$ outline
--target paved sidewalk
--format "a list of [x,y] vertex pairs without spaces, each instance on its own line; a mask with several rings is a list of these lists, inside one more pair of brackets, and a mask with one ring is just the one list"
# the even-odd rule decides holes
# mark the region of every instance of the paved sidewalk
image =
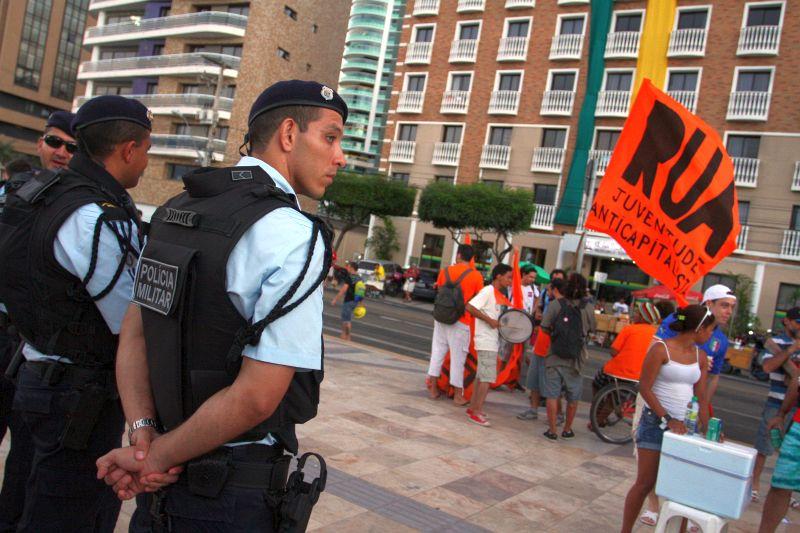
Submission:
[[[494,426],[485,429],[469,422],[461,408],[455,408],[448,400],[429,400],[424,385],[425,362],[328,337],[326,341],[326,371],[319,417],[298,429],[302,449],[320,452],[329,464],[328,486],[315,509],[309,529],[321,532],[388,531],[502,531],[611,532],[619,530],[624,497],[636,473],[630,446],[620,447],[604,443],[586,430],[587,406],[582,403],[575,426],[575,440],[551,442],[543,438],[544,421],[522,422],[514,417],[528,402],[521,392],[490,391],[486,409]],[[732,532],[754,532],[758,526],[761,504],[752,504],[743,517],[728,529]],[[132,505],[126,502],[116,531],[126,531]],[[790,511],[789,519],[800,524],[800,512]],[[761,486],[768,487],[771,470],[767,468]],[[0,460],[5,460],[8,438],[0,449]],[[800,531],[797,527],[780,526],[779,531]],[[642,525],[635,531],[647,532],[653,529]]]

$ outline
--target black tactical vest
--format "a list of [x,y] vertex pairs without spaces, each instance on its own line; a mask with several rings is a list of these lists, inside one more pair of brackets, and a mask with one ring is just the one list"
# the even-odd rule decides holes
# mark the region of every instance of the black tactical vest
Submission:
[[[257,221],[277,208],[298,209],[294,198],[279,189],[261,167],[233,167],[224,169],[200,169],[184,176],[185,192],[173,198],[154,213],[134,286],[134,301],[141,306],[152,389],[160,422],[169,430],[176,427],[194,413],[202,403],[218,391],[232,384],[238,372],[242,350],[246,344],[256,345],[264,328],[271,322],[290,311],[318,287],[330,265],[330,234],[323,222],[306,213],[314,228],[304,269],[293,285],[264,320],[251,325],[234,307],[227,293],[226,268],[229,256],[242,235]],[[285,396],[273,415],[251,431],[234,440],[259,440],[269,433],[278,436],[289,451],[296,451],[294,424],[303,423],[316,416],[322,371],[296,372]],[[323,268],[312,288],[287,306],[306,274],[318,233],[322,234],[326,249]]]
[[[132,220],[132,210],[125,198],[114,194],[96,180],[69,168],[56,171],[43,171],[33,176],[9,181],[5,208],[0,217],[0,299],[7,307],[9,316],[24,339],[41,353],[63,356],[82,366],[113,369],[118,337],[111,332],[95,303],[111,291],[125,268],[128,252],[135,253],[129,241],[119,245],[128,247],[111,283],[97,295],[90,295],[85,288],[91,278],[97,261],[97,246],[103,222]],[[54,257],[54,242],[63,223],[76,209],[94,202],[103,210],[94,235],[86,235],[86,239],[93,239],[94,249],[90,270],[82,281],[62,267]]]

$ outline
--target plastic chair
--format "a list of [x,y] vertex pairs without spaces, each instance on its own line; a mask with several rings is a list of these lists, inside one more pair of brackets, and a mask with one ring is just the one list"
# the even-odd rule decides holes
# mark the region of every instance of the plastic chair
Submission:
[[655,527],[655,533],[678,533],[680,530],[682,518],[686,518],[694,522],[700,529],[704,533],[719,533],[727,531],[728,521],[718,516],[667,500],[662,505],[659,515],[659,519]]

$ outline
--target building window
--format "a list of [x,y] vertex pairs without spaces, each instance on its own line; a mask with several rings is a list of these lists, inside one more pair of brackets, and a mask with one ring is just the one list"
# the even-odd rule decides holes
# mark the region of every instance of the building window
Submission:
[[595,150],[604,150],[613,151],[620,135],[620,131],[614,130],[596,130],[595,146]]
[[633,73],[629,71],[624,71],[622,72],[607,72],[606,77],[604,91],[630,91],[632,85]]
[[120,49],[101,50],[99,58],[100,60],[115,59],[127,58],[136,57],[139,51],[135,48],[118,48]]
[[157,94],[158,82],[148,82],[146,86],[145,93],[146,94]]
[[497,89],[495,90],[502,91],[519,91],[521,80],[521,74],[513,73],[515,74],[506,74],[504,73],[499,75]]
[[750,27],[755,26],[777,26],[780,24],[781,14],[781,5],[758,6],[748,6],[748,11],[746,21],[746,26]]
[[506,37],[528,37],[529,33],[530,24],[530,20],[518,20],[514,21],[509,21],[507,24]]
[[278,57],[288,61],[290,56],[290,53],[280,47],[277,48],[277,53]]
[[433,39],[434,26],[415,26],[414,31],[414,37],[413,41],[418,43],[423,42],[431,42]]
[[311,29],[312,33],[316,34],[317,33],[319,28],[317,24],[315,23],[311,25]]
[[455,143],[457,144],[461,142],[462,134],[463,127],[459,125],[447,125],[443,127],[442,142],[451,143]]
[[163,44],[154,44],[152,48],[152,56],[159,56],[163,54],[164,49],[165,45]]
[[454,177],[452,176],[448,176],[439,175],[435,176],[435,178],[436,183],[441,183],[454,184]]
[[455,91],[470,91],[471,87],[471,74],[452,74],[450,78],[450,90]]
[[790,227],[791,230],[796,231],[800,230],[800,205],[794,205],[792,208]]
[[420,268],[426,268],[439,269],[441,265],[442,256],[444,244],[444,235],[428,234],[424,234],[420,259]]
[[548,128],[543,130],[541,145],[541,147],[550,148],[564,148],[566,144],[566,138],[567,130],[560,128]]
[[694,9],[690,10],[682,10],[678,12],[677,30],[692,29],[705,29],[707,24],[708,10],[706,9],[701,9],[697,10]]
[[713,273],[713,272],[705,275],[703,280],[702,291],[703,293],[710,287],[714,285],[721,284],[727,286],[731,291],[735,290],[736,284],[736,278],[732,275]]
[[36,90],[39,86],[42,65],[45,52],[44,42],[46,43],[52,5],[52,0],[28,0],[26,7],[19,50],[15,72],[15,84],[21,86]]
[[578,35],[582,34],[585,20],[585,17],[581,16],[579,17],[567,17],[561,18],[559,33],[561,35]]
[[76,74],[81,52],[82,39],[85,26],[86,14],[88,6],[88,0],[67,0],[65,7],[51,92],[52,97],[70,101],[73,99],[76,82]]
[[784,283],[780,283],[775,310],[775,315],[772,327],[773,332],[783,331],[784,327],[782,321],[787,311],[793,307],[800,306],[800,285]]
[[217,139],[226,141],[228,137],[229,130],[229,126],[218,126],[217,129],[216,137]]
[[670,91],[685,91],[694,92],[697,88],[699,76],[699,71],[693,70],[695,71],[670,71],[669,76],[667,90]]
[[749,217],[750,203],[749,201],[738,200],[738,205],[739,219],[740,225],[747,225]]
[[536,204],[549,205],[555,205],[556,197],[556,185],[542,184],[536,184],[534,187],[534,201]]
[[216,53],[241,57],[242,53],[242,45],[194,45],[190,47],[190,52],[197,53]]
[[402,141],[416,141],[417,125],[415,124],[403,124],[399,126],[397,140]]
[[490,130],[489,145],[495,145],[510,146],[512,127],[492,127]]
[[161,6],[159,9],[158,13],[158,17],[166,17],[170,15],[171,10],[171,6]]
[[756,159],[758,157],[760,141],[760,137],[756,136],[734,135],[729,135],[727,139],[726,147],[730,157],[749,158]]
[[221,96],[227,98],[231,98],[232,100],[235,96],[236,90],[236,86],[234,85],[229,85],[224,87],[223,87],[221,91]]
[[483,179],[485,180],[481,180],[481,182],[487,185],[501,189],[503,188],[504,182],[501,180],[497,180]]
[[521,261],[525,261],[536,265],[543,266],[545,263],[546,254],[546,250],[542,249],[527,247],[521,247],[520,257]]
[[550,83],[549,90],[556,91],[574,91],[576,78],[577,76],[575,72],[551,72]]
[[768,70],[738,70],[736,76],[736,92],[769,92],[772,71]]
[[180,135],[184,135],[202,137],[208,137],[209,133],[209,125],[192,124],[175,124],[175,134]]
[[237,5],[232,5],[228,6],[227,11],[229,13],[241,15],[245,16],[249,16],[249,4],[239,4]]
[[477,40],[479,35],[480,25],[477,23],[465,23],[459,25],[458,39],[463,40]]
[[406,86],[405,90],[413,92],[423,92],[425,88],[426,75],[410,75],[406,77]]
[[197,166],[185,165],[180,164],[168,163],[167,166],[167,171],[168,179],[175,180],[179,180],[186,174],[199,168],[201,168]]
[[288,6],[284,6],[284,14],[290,18],[294,20],[297,20],[297,11]]
[[642,15],[641,13],[622,13],[620,14],[615,14],[614,32],[639,32],[641,27]]
[[399,172],[393,172],[390,177],[394,181],[399,181],[408,184],[409,180],[409,173]]
[[130,83],[124,83],[120,84],[113,84],[95,85],[93,92],[93,96],[106,95],[128,95],[132,94],[132,87]]

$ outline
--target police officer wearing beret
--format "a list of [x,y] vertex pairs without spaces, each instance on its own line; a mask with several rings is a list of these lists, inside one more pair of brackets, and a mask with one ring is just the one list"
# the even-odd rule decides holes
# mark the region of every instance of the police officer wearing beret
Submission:
[[[15,531],[24,504],[25,486],[30,473],[30,468],[33,457],[33,442],[20,414],[12,409],[15,388],[12,382],[0,375],[0,441],[8,428],[11,435],[11,446],[5,464],[2,488],[0,492],[0,531]],[[37,148],[42,170],[54,170],[66,167],[77,149],[71,125],[75,115],[66,111],[55,111],[49,115],[45,125],[44,133],[37,143]],[[15,327],[10,324],[5,306],[0,302],[0,374],[5,373],[19,342]],[[27,181],[39,171],[15,174],[10,172],[9,181],[13,178],[17,182]],[[4,210],[6,198],[6,182],[0,182],[0,214]]]
[[148,505],[140,495],[130,531],[146,531],[168,525],[171,531],[271,531],[288,527],[300,530],[307,518],[281,514],[281,504],[291,456],[299,451],[294,427],[316,416],[323,365],[321,284],[330,265],[330,232],[321,220],[300,210],[297,193],[319,200],[345,162],[340,143],[348,110],[342,98],[331,89],[313,81],[279,81],[264,91],[251,107],[245,141],[249,151],[234,168],[204,168],[183,176],[186,190],[155,212],[137,273],[133,304],[123,321],[116,377],[135,446],[114,451],[98,461],[98,473],[125,499],[148,489],[150,475],[183,464],[185,468],[178,482],[160,491]]
[[101,96],[84,103],[71,123],[81,148],[63,169],[42,171],[12,190],[0,221],[0,299],[5,303],[10,319],[24,340],[24,361],[16,375],[17,389],[13,403],[34,439],[33,459],[18,531],[114,531],[120,505],[118,498],[95,474],[95,460],[121,444],[124,420],[114,381],[114,364],[120,325],[130,300],[136,261],[139,253],[138,218],[127,189],[136,185],[147,164],[151,123],[148,110],[138,102],[118,96]]

